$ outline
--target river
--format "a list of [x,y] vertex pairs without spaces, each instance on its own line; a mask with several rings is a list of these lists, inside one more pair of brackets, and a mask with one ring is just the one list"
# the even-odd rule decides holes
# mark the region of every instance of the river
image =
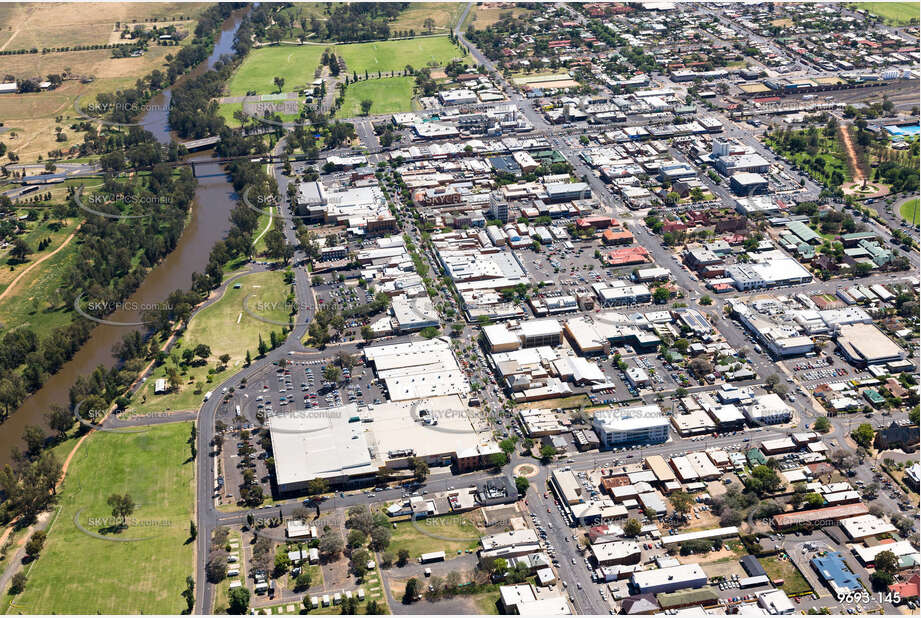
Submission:
[[[236,204],[237,197],[229,180],[217,164],[196,166],[198,184],[190,218],[175,249],[148,273],[142,284],[125,304],[129,306],[148,306],[162,303],[172,291],[191,287],[192,272],[204,272],[212,246],[225,236],[230,227],[229,214]],[[45,415],[53,404],[69,407],[69,390],[79,376],[89,374],[98,366],[113,367],[116,362],[111,349],[134,327],[110,325],[97,325],[90,337],[72,359],[46,381],[42,388],[34,393],[4,422],[0,431],[0,466],[11,461],[11,449],[22,445],[21,437],[26,425],[39,425],[46,428]],[[140,119],[140,124],[162,142],[167,143],[172,138],[167,119],[172,92],[171,86],[151,101],[149,111]],[[242,19],[242,13],[238,13],[225,22],[212,54],[192,71],[191,75],[198,75],[210,69],[223,54],[232,54],[234,37]],[[138,312],[122,309],[106,317],[107,321],[126,323],[141,322]],[[208,160],[210,155],[189,155],[196,160]]]

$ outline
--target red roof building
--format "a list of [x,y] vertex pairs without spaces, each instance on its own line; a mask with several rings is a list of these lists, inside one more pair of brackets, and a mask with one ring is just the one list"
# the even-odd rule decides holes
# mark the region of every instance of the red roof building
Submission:
[[894,596],[897,592],[902,601],[910,599],[915,599],[919,597],[919,588],[921,588],[921,574],[915,573],[905,582],[894,583],[887,588]]
[[608,228],[603,232],[602,237],[604,244],[611,245],[623,245],[632,244],[634,240],[634,237],[632,233],[626,230]]
[[605,229],[614,226],[619,226],[619,222],[615,218],[600,216],[591,216],[587,217],[579,218],[576,223],[577,227],[581,229],[593,228],[598,229]]
[[647,250],[639,246],[634,246],[614,250],[610,252],[605,256],[604,260],[608,265],[615,266],[624,266],[647,263],[652,261]]
[[[799,525],[809,525],[815,523],[836,521],[869,513],[867,506],[863,502],[816,509],[778,514],[773,516],[773,524],[775,528],[781,529]],[[827,522],[821,525],[828,525]]]

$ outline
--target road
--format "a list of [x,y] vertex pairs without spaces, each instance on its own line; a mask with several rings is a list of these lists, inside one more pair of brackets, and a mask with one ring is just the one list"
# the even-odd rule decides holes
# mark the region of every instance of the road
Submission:
[[[240,390],[241,382],[248,376],[261,371],[294,352],[308,352],[300,342],[306,335],[308,322],[316,310],[310,288],[310,281],[304,268],[293,268],[297,313],[294,318],[294,327],[282,344],[262,358],[255,360],[249,368],[232,376],[213,389],[216,395],[203,404],[199,412],[198,427],[197,487],[196,494],[198,530],[196,553],[196,596],[195,613],[210,614],[213,603],[213,588],[206,580],[205,568],[208,558],[211,535],[216,526],[223,522],[224,515],[217,510],[214,497],[216,474],[216,461],[215,450],[212,445],[215,435],[215,418],[223,397],[219,395],[226,389]],[[285,213],[288,178],[281,173],[282,164],[276,164],[272,171],[278,183],[279,195],[283,202],[278,208]],[[294,219],[282,215],[283,231],[287,242],[294,246],[298,245],[294,228]],[[292,260],[297,264],[306,258],[302,251],[296,250]],[[285,140],[281,139],[276,146],[274,155],[283,152]]]

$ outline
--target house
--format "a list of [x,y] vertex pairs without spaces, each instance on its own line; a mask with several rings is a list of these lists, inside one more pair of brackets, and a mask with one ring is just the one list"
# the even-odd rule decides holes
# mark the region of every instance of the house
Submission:
[[154,394],[162,394],[168,392],[168,384],[166,378],[160,378],[155,381],[154,388]]
[[906,602],[913,599],[918,599],[919,595],[919,588],[921,588],[921,574],[915,572],[907,581],[895,583],[889,586],[889,590],[894,596],[898,594],[902,602]]

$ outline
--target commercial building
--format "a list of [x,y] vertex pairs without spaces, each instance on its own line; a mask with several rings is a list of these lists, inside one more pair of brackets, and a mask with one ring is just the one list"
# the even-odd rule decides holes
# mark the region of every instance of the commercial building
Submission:
[[783,590],[776,589],[757,593],[758,601],[758,605],[771,615],[789,615],[795,612],[794,604]]
[[706,574],[698,563],[677,566],[634,573],[631,578],[631,584],[638,593],[649,593],[672,592],[688,588],[699,588],[707,584],[708,579]]
[[366,360],[374,369],[379,379],[383,380],[391,401],[400,401],[457,394],[463,396],[469,392],[469,385],[463,372],[460,368],[449,340],[443,337],[437,337],[429,340],[365,347],[364,352]]
[[536,319],[522,322],[520,326],[521,339],[524,347],[552,346],[558,346],[561,341],[561,336],[562,330],[558,322],[552,319]]
[[879,554],[885,551],[892,553],[897,558],[918,554],[918,549],[913,546],[910,541],[896,541],[872,546],[856,545],[853,549],[853,553],[864,566],[872,565]]
[[730,187],[735,194],[741,196],[747,196],[766,193],[768,189],[768,182],[764,177],[759,174],[747,172],[740,172],[730,175]]
[[869,509],[862,503],[855,503],[809,510],[777,514],[772,517],[772,525],[776,528],[781,529],[801,525],[812,525],[816,523],[828,525],[822,522],[836,521],[867,514]]
[[822,556],[818,556],[811,559],[809,564],[836,597],[850,592],[864,590],[857,576],[847,566],[841,552],[830,552]]
[[838,347],[847,359],[856,366],[861,367],[901,360],[905,354],[903,350],[873,324],[858,323],[854,324],[842,325],[838,330],[836,341]]
[[664,546],[675,545],[679,545],[687,541],[700,540],[706,540],[720,538],[727,538],[737,536],[739,532],[738,528],[734,526],[700,531],[680,534],[663,536],[661,540]]
[[354,480],[374,478],[380,467],[371,455],[363,423],[353,423],[348,420],[358,415],[357,405],[350,404],[344,407],[318,411],[314,414],[309,411],[273,416],[268,419],[268,424],[274,456],[277,485],[280,493],[304,491],[310,481],[319,478],[324,479],[332,485],[342,485]]
[[891,524],[871,514],[865,515],[842,520],[838,523],[851,540],[858,541],[881,534],[889,534],[895,532],[896,528]]
[[782,286],[797,285],[811,282],[814,277],[798,262],[794,258],[772,252],[765,252],[754,256],[755,262],[726,266],[725,275],[732,280],[735,287],[740,291],[744,291]]
[[605,449],[638,444],[653,444],[665,442],[668,437],[669,422],[657,405],[647,405],[638,407],[615,409],[608,409],[596,411],[593,420],[593,428],[597,434],[602,445]]
[[438,314],[429,296],[425,295],[411,298],[406,295],[399,295],[392,298],[391,310],[393,314],[397,332],[402,333],[416,332],[429,327],[437,328],[440,324]]
[[790,421],[794,410],[775,393],[767,393],[767,394],[756,396],[753,403],[744,408],[744,414],[746,418],[751,426],[760,426],[786,423]]
[[641,559],[642,549],[637,541],[615,541],[611,542],[591,545],[589,549],[592,557],[598,566],[607,566],[623,564],[637,564]]

